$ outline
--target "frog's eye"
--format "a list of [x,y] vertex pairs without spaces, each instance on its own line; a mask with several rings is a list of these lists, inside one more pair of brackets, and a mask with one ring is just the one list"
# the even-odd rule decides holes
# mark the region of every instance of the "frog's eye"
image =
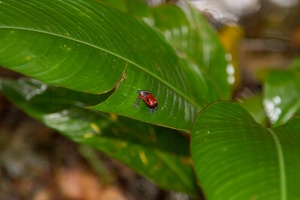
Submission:
[[144,90],[139,90],[138,92],[140,96],[144,97],[145,98],[147,94],[146,93]]
[[143,91],[141,95],[145,98],[146,98],[147,94],[144,92]]

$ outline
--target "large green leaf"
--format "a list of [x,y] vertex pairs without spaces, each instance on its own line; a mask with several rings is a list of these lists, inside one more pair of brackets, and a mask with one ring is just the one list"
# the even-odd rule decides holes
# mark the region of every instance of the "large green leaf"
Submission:
[[[173,4],[163,4],[157,7],[148,7],[144,0],[134,0],[132,1],[126,1],[127,8],[127,12],[135,17],[144,21],[156,30],[158,29],[164,36],[168,42],[174,46],[178,53],[183,65],[183,69],[194,72],[189,74],[189,78],[194,85],[188,85],[189,90],[199,99],[198,103],[203,107],[214,101],[221,99],[230,99],[231,95],[231,84],[227,81],[232,74],[228,75],[227,70],[228,63],[225,59],[225,53],[223,49],[216,33],[202,15],[186,2],[184,9],[181,9],[180,6]],[[212,56],[208,58],[204,55],[209,55]],[[182,10],[186,9],[187,14]],[[216,75],[219,79],[215,79]],[[197,88],[193,86],[197,84]]]
[[15,81],[4,79],[0,79],[0,90],[14,103],[28,114],[50,127],[60,132],[74,141],[79,143],[88,145],[101,151],[111,157],[121,161],[140,174],[150,179],[162,188],[184,192],[192,194],[198,194],[198,190],[191,162],[189,150],[189,142],[186,137],[169,129],[153,126],[126,118],[102,113],[85,108],[86,105],[90,105],[102,100],[101,96],[90,94],[85,94],[61,88],[46,85],[34,80],[22,79]]
[[207,199],[282,199],[298,199],[300,195],[300,191],[298,187],[300,183],[300,118],[298,117],[279,127],[271,129],[268,129],[255,122],[251,115],[245,111],[242,107],[235,103],[229,102],[217,102],[204,109],[198,116],[193,127],[191,144],[192,158],[199,181]]
[[[226,54],[220,42],[216,32],[206,20],[199,11],[198,11],[188,3],[183,1],[179,5],[171,4],[165,4],[151,8],[147,7],[145,3],[140,0],[136,0],[132,1],[126,1],[128,13],[143,21],[161,31],[167,40],[174,46],[182,60],[190,65],[197,77],[198,81],[206,82],[205,87],[202,87],[201,90],[195,93],[210,99],[209,103],[218,99],[230,99],[231,97],[232,86],[234,83],[234,70],[226,58]],[[207,88],[213,96],[204,94],[210,94],[202,89],[208,86]],[[139,9],[133,9],[132,4],[139,6]]]
[[264,89],[264,98],[263,102],[265,107],[266,113],[270,121],[273,126],[277,126],[284,123],[290,119],[294,116],[296,112],[300,110],[300,81],[299,70],[295,69],[293,70],[284,70],[276,71],[274,70],[269,72],[266,79]]
[[[117,90],[103,103],[93,108],[100,110],[126,116],[148,122],[186,131],[188,132],[192,121],[198,112],[207,102],[203,101],[203,96],[208,99],[216,99],[216,94],[214,90],[206,90],[210,93],[200,93],[194,91],[204,91],[201,81],[206,85],[211,84],[207,78],[200,81],[195,78],[195,74],[199,73],[197,68],[187,67],[181,62],[173,48],[160,35],[145,24],[119,11],[91,0],[56,0],[50,1],[21,0],[17,1],[2,1],[0,5],[0,65],[35,78],[44,82],[80,91],[94,93],[103,93],[117,87]],[[142,104],[139,109],[134,109],[133,104],[137,96],[137,89],[151,90],[158,100],[158,111],[154,114],[150,114],[146,105]],[[206,58],[202,65],[210,64],[210,59],[219,60],[212,56],[207,56],[222,52],[216,49],[197,56]]]
[[196,66],[201,73],[204,74],[205,79],[209,79],[211,84],[210,89],[215,91],[221,100],[230,99],[231,95],[232,86],[234,83],[234,70],[226,58],[226,54],[220,42],[216,32],[198,10],[197,10],[189,4],[184,1],[182,1],[180,6],[184,8],[182,9],[178,6],[170,4],[157,7],[152,10],[155,22],[154,26],[158,28],[164,35],[167,40],[179,51],[179,55],[183,58],[189,60],[189,62]]

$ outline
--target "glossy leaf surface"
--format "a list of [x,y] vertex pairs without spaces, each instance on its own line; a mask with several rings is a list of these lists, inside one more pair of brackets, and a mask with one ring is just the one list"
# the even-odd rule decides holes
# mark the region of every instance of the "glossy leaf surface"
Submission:
[[189,142],[186,137],[169,129],[153,126],[126,118],[102,113],[88,109],[85,107],[102,100],[102,96],[82,93],[46,85],[34,80],[22,79],[15,81],[3,79],[0,82],[0,90],[4,94],[15,104],[31,116],[37,119],[46,125],[58,131],[72,140],[79,143],[88,145],[101,151],[107,155],[124,163],[138,173],[148,178],[161,187],[167,189],[184,192],[195,195],[199,193],[191,163],[189,151]]
[[300,109],[300,81],[299,70],[284,70],[286,71],[280,70],[282,71],[270,71],[267,76],[264,88],[264,98],[263,102],[265,107],[265,110],[270,121],[273,126],[277,126],[287,121],[293,117]]
[[234,82],[234,75],[235,71],[233,67],[226,58],[226,54],[220,42],[216,32],[202,15],[202,14],[189,4],[181,1],[183,9],[178,6],[172,5],[164,5],[154,8],[152,12],[153,12],[155,22],[155,26],[162,32],[167,40],[179,51],[179,55],[184,59],[187,59],[189,62],[198,67],[198,71],[204,72],[206,79],[210,79],[210,81],[214,86],[210,88],[218,94],[219,99],[231,99],[231,89]]
[[300,196],[300,192],[297,186],[300,184],[300,174],[299,170],[300,164],[300,118],[294,118],[287,123],[276,128],[270,129],[265,128],[256,122],[242,107],[235,103],[229,102],[217,102],[204,109],[198,116],[193,127],[191,145],[192,158],[199,181],[207,199],[296,199]]
[[[90,93],[103,93],[118,88],[107,101],[93,108],[99,110],[121,115],[155,124],[182,130],[189,131],[192,122],[198,111],[208,103],[203,101],[203,97],[215,100],[217,95],[214,90],[209,88],[207,93],[201,93],[193,91],[203,91],[204,86],[214,84],[212,80],[207,79],[205,74],[199,81],[194,75],[198,73],[199,69],[191,67],[185,67],[180,60],[172,47],[160,35],[145,24],[119,11],[94,1],[74,0],[59,0],[49,1],[21,0],[19,1],[3,1],[0,6],[0,65],[35,78],[46,83]],[[140,108],[136,109],[132,106],[137,97],[137,89],[150,90],[156,97],[158,101],[158,111],[154,114],[149,114],[147,106],[141,102]],[[218,54],[222,57],[223,51],[219,49],[209,48],[213,51],[204,52],[197,56],[206,58],[202,65],[211,65],[211,58],[215,58],[216,66],[220,60],[213,57],[207,56]],[[205,34],[204,40],[212,34],[211,30]],[[207,28],[203,27],[202,32]],[[219,71],[216,67],[214,70]]]

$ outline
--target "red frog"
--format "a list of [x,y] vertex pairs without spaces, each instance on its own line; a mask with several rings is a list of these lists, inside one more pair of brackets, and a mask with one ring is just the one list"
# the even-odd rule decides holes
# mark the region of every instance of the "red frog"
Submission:
[[150,110],[150,112],[154,111],[155,110],[156,112],[158,104],[156,99],[152,94],[150,91],[144,90],[139,90],[137,91],[139,95],[136,100],[134,105],[138,107],[138,103],[141,98],[145,103],[146,103]]

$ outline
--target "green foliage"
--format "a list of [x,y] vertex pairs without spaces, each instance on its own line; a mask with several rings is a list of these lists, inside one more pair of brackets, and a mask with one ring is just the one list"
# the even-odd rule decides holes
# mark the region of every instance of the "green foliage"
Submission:
[[[0,6],[0,66],[19,72],[35,79],[26,78],[17,80],[0,79],[0,91],[19,107],[31,116],[76,142],[90,146],[124,163],[137,172],[163,188],[188,193],[196,196],[200,194],[200,187],[208,199],[232,198],[237,199],[265,198],[270,199],[290,199],[300,195],[295,185],[299,185],[300,175],[298,171],[300,161],[299,118],[290,119],[299,112],[299,68],[295,67],[299,62],[293,63],[293,70],[283,72],[273,71],[269,73],[264,86],[264,94],[241,104],[246,110],[236,103],[224,102],[212,103],[221,100],[229,100],[232,95],[232,71],[225,58],[225,53],[216,33],[199,13],[187,3],[183,8],[173,5],[164,5],[150,9],[141,1],[107,1],[101,2],[86,0],[58,0],[48,1],[20,0],[18,1],[1,1]],[[140,101],[138,109],[134,107],[138,89],[150,90],[158,100],[158,111],[150,113],[147,105]],[[177,131],[191,133],[191,158],[188,138]],[[265,124],[270,123],[273,128],[268,129],[257,123]]]
[[187,138],[180,134],[176,133],[172,130],[135,121],[131,119],[94,111],[86,108],[87,105],[94,104],[102,100],[100,95],[86,94],[62,88],[58,88],[53,86],[48,86],[37,81],[25,78],[15,81],[6,79],[2,79],[0,83],[3,93],[13,102],[31,116],[37,119],[46,125],[56,130],[76,142],[88,145],[97,149],[108,155],[121,161],[133,169],[156,183],[160,186],[167,189],[197,194],[196,180],[193,176],[193,171],[189,151],[189,144]]
[[299,195],[299,190],[294,186],[299,184],[300,173],[296,172],[300,165],[300,148],[299,144],[300,140],[300,118],[295,118],[283,126],[271,129],[267,129],[259,124],[243,109],[238,104],[231,102],[217,102],[202,111],[196,120],[193,127],[191,149],[196,172],[207,198],[213,199],[296,199]]
[[[121,115],[155,124],[178,129],[188,132],[192,121],[198,112],[206,105],[219,96],[216,92],[207,76],[203,74],[201,68],[193,64],[180,61],[173,48],[158,34],[145,24],[123,13],[99,3],[86,1],[53,1],[49,2],[37,1],[21,1],[3,2],[0,7],[4,12],[0,13],[1,22],[0,43],[4,45],[0,48],[1,65],[42,81],[46,83],[88,93],[104,93],[115,88],[119,88],[104,103],[95,106],[95,109]],[[156,115],[150,115],[142,109],[135,109],[132,105],[136,98],[138,89],[144,89],[152,91],[160,101]],[[219,65],[215,64],[215,68],[225,69],[226,65]],[[223,60],[224,55],[220,54],[214,60]],[[26,10],[26,13],[20,13],[19,9]],[[217,36],[213,34],[214,39],[217,40]],[[211,44],[213,48],[216,44]]]
[[264,93],[264,99],[263,103],[264,103],[266,109],[266,113],[269,118],[272,125],[277,126],[286,122],[294,116],[296,112],[299,112],[300,106],[300,86],[299,88],[300,83],[299,72],[297,75],[297,70],[292,70],[284,71],[271,71],[267,76],[264,88],[265,88]]

